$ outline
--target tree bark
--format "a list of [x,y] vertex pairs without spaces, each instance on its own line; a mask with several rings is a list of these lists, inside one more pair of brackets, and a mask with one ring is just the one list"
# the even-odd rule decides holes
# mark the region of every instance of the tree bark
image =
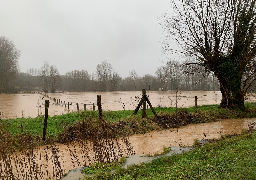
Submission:
[[[233,88],[231,84],[224,81],[225,80],[220,80],[220,90],[222,94],[222,98],[221,102],[219,106],[219,108],[238,108],[242,110],[244,110],[245,106],[244,105],[244,97],[242,92],[240,88]],[[233,85],[234,87],[234,84]]]
[[219,103],[219,108],[227,108],[228,104],[228,99],[226,95],[225,91],[222,85],[220,83],[220,90],[222,94],[222,99],[220,105]]

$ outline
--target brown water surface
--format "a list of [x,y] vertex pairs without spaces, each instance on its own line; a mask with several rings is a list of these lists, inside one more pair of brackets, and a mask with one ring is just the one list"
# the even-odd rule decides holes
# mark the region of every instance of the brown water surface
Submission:
[[[163,151],[163,146],[167,147],[180,145],[189,146],[193,145],[195,139],[201,140],[202,139],[208,139],[219,138],[225,134],[240,134],[243,129],[248,129],[248,124],[256,122],[256,118],[252,119],[232,119],[215,122],[199,124],[193,124],[181,127],[182,128],[175,128],[159,131],[155,131],[142,135],[134,135],[129,137],[129,142],[133,148],[134,153],[140,155],[155,154]],[[24,172],[31,170],[31,166],[28,164],[36,164],[32,167],[37,167],[39,173],[40,179],[56,176],[61,172],[65,173],[72,169],[79,168],[94,162],[98,155],[93,149],[91,142],[79,141],[81,142],[74,142],[71,144],[56,144],[49,146],[43,146],[33,150],[33,156],[29,156],[25,153],[19,153],[12,156],[11,163],[15,175],[21,179],[25,179]],[[109,144],[101,148],[108,149],[108,153],[116,153],[115,156],[118,157],[127,156],[131,155],[131,151],[127,151],[127,147],[123,141],[120,139],[112,144]],[[27,168],[20,168],[26,164]]]
[[[39,115],[44,115],[44,103],[46,99],[50,99],[49,116],[64,114],[70,112],[77,111],[76,103],[79,103],[79,108],[83,110],[85,103],[87,110],[92,110],[92,103],[96,104],[97,99],[97,95],[101,95],[102,103],[102,107],[104,111],[111,110],[134,110],[139,102],[141,95],[141,91],[119,91],[115,92],[76,92],[54,93],[49,93],[47,94],[49,98],[40,94],[0,94],[0,118],[3,119],[19,118],[24,117],[35,117]],[[221,95],[220,91],[178,91],[177,106],[180,107],[190,107],[195,105],[194,98],[196,95],[198,98],[198,105],[215,104],[219,104],[221,100]],[[153,107],[161,106],[162,107],[176,107],[176,95],[175,91],[146,91],[149,98]],[[250,95],[247,101],[256,101],[256,99],[254,96]],[[52,98],[60,99],[61,103],[55,103]],[[67,105],[68,101],[71,105],[68,111]]]

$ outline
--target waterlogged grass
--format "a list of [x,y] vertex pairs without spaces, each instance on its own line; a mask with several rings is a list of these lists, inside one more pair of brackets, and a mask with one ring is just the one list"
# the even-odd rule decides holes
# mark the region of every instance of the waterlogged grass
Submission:
[[118,167],[111,171],[104,171],[103,168],[99,168],[93,172],[93,176],[85,176],[84,179],[160,179],[256,179],[256,174],[255,170],[256,164],[256,132],[244,135],[232,137],[222,137],[222,139],[200,147],[199,146],[189,152],[183,154],[160,158],[152,161],[151,163],[136,165],[131,166],[126,169]]
[[82,169],[82,173],[89,175],[91,175],[97,173],[111,172],[118,168],[121,168],[124,163],[125,163],[126,157],[122,157],[119,161],[115,161],[108,163],[96,163],[87,168],[83,170]]

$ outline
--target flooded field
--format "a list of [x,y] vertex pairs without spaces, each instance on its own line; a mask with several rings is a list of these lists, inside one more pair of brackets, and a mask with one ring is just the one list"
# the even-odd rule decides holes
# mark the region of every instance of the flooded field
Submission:
[[[87,110],[92,110],[93,108],[92,104],[94,103],[97,110],[97,95],[101,95],[102,103],[102,107],[104,111],[111,110],[134,110],[136,107],[142,95],[141,91],[122,91],[118,92],[76,92],[54,93],[49,93],[47,94],[49,98],[40,94],[0,94],[0,119],[8,119],[26,117],[34,117],[44,114],[44,103],[46,99],[50,99],[49,115],[57,115],[64,114],[70,112],[77,111],[76,103],[80,104],[79,105],[79,109],[84,110],[84,104],[87,104],[86,107]],[[198,98],[198,105],[215,104],[219,104],[221,100],[221,95],[220,91],[179,91],[177,94],[178,95],[177,102],[178,107],[187,107],[194,106],[194,97],[197,96]],[[174,91],[147,91],[147,95],[148,95],[153,107],[161,106],[162,107],[176,107],[176,92]],[[256,101],[256,98],[253,96],[249,96],[247,101]],[[55,103],[52,98],[60,99],[60,103]],[[69,101],[70,106],[68,111],[67,105]]]
[[[19,153],[12,156],[9,161],[9,165],[12,169],[13,174],[19,179],[45,179],[48,177],[55,177],[58,179],[62,176],[61,174],[66,173],[70,170],[88,165],[96,160],[98,156],[102,155],[107,160],[106,158],[128,156],[132,154],[143,155],[153,154],[162,152],[163,146],[167,147],[180,145],[189,146],[193,145],[195,139],[201,140],[206,139],[220,138],[223,134],[240,134],[243,129],[248,129],[251,123],[256,124],[256,118],[252,119],[234,119],[224,120],[217,122],[198,124],[193,124],[181,127],[182,128],[173,128],[161,131],[155,131],[142,135],[134,135],[128,138],[131,147],[127,147],[127,142],[125,143],[121,138],[113,141],[114,142],[101,147],[102,149],[102,154],[95,153],[95,147],[89,142],[84,141],[74,142],[71,144],[57,144],[39,147],[36,149],[30,150],[30,153]],[[8,166],[0,166],[0,173],[2,168],[6,168]],[[107,153],[110,156],[106,156]]]

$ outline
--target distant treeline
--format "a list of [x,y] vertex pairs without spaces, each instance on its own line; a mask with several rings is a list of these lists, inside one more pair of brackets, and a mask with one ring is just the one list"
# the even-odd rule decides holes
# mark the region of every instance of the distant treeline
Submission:
[[156,91],[161,90],[165,91],[168,90],[175,90],[177,89],[187,91],[197,91],[201,90],[205,91],[210,90],[219,90],[219,83],[215,76],[207,72],[201,67],[193,65],[184,65],[176,61],[170,61],[166,63],[166,65],[159,67],[155,73],[155,76],[147,74],[141,77],[133,70],[130,72],[128,77],[123,78],[113,69],[111,64],[106,61],[104,61],[96,66],[96,73],[90,74],[85,70],[75,70],[68,72],[64,75],[59,75],[57,68],[55,66],[51,66],[46,62],[40,70],[34,69],[30,69],[25,73],[19,73],[18,76],[15,87],[16,91],[42,91],[46,92],[67,91],[73,91],[77,92],[88,91],[137,91],[143,89]]

